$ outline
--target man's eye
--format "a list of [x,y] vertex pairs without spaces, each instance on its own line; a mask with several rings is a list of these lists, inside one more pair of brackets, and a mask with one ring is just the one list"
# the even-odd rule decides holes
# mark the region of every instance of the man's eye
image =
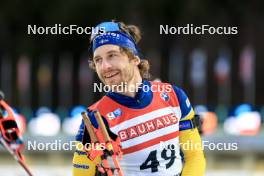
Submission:
[[109,54],[109,57],[113,57],[118,55],[117,54]]
[[94,61],[95,63],[99,63],[101,60],[101,58],[95,58]]

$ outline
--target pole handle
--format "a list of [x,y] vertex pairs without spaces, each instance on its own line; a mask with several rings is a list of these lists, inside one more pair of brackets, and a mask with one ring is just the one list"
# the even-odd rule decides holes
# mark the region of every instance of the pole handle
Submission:
[[96,110],[92,112],[94,113],[94,114],[100,129],[101,129],[104,139],[106,143],[111,141],[111,140],[105,126],[104,122],[103,122],[101,114],[100,115],[99,111]]
[[92,124],[89,118],[86,113],[87,112],[82,112],[81,114],[84,121],[85,126],[88,131],[89,134],[91,139],[91,142],[97,143],[98,142],[95,132],[94,132]]

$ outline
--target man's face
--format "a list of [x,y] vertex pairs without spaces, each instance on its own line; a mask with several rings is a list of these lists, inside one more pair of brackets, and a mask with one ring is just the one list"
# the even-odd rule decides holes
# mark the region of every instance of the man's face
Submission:
[[96,71],[101,81],[106,85],[112,86],[113,85],[120,85],[122,81],[123,83],[127,83],[133,79],[135,71],[136,68],[137,70],[137,66],[140,62],[135,59],[129,59],[127,55],[123,52],[121,52],[119,46],[113,45],[103,45],[95,50],[93,60],[95,64]]

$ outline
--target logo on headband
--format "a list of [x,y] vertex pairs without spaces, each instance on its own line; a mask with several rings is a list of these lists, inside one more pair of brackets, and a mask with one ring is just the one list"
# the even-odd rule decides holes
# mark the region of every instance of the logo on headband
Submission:
[[133,54],[137,56],[138,54],[137,48],[136,45],[132,39],[130,38],[125,34],[118,32],[107,32],[107,33],[100,35],[96,36],[93,41],[93,51],[95,51],[95,49],[103,45],[108,44],[116,45],[129,49],[133,52]]
[[102,40],[98,41],[99,44],[103,44],[108,42],[110,40],[106,39],[100,39]]
[[98,41],[96,42],[101,45],[102,45],[110,41],[112,39],[110,38],[120,39],[120,35],[115,33],[106,33],[99,35],[94,39]]
[[111,32],[108,32],[104,33],[100,35],[98,35],[95,39],[104,37],[102,38],[109,38],[112,37],[110,38],[115,37],[113,38],[119,39],[120,38],[120,34],[116,33],[111,33],[113,32],[109,33]]

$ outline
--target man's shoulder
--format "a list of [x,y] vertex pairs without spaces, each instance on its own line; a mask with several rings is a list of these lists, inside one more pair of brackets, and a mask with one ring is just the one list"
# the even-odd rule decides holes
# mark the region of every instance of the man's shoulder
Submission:
[[147,81],[151,84],[161,84],[170,85],[174,85],[172,84],[167,82],[163,82],[154,80],[155,81]]

